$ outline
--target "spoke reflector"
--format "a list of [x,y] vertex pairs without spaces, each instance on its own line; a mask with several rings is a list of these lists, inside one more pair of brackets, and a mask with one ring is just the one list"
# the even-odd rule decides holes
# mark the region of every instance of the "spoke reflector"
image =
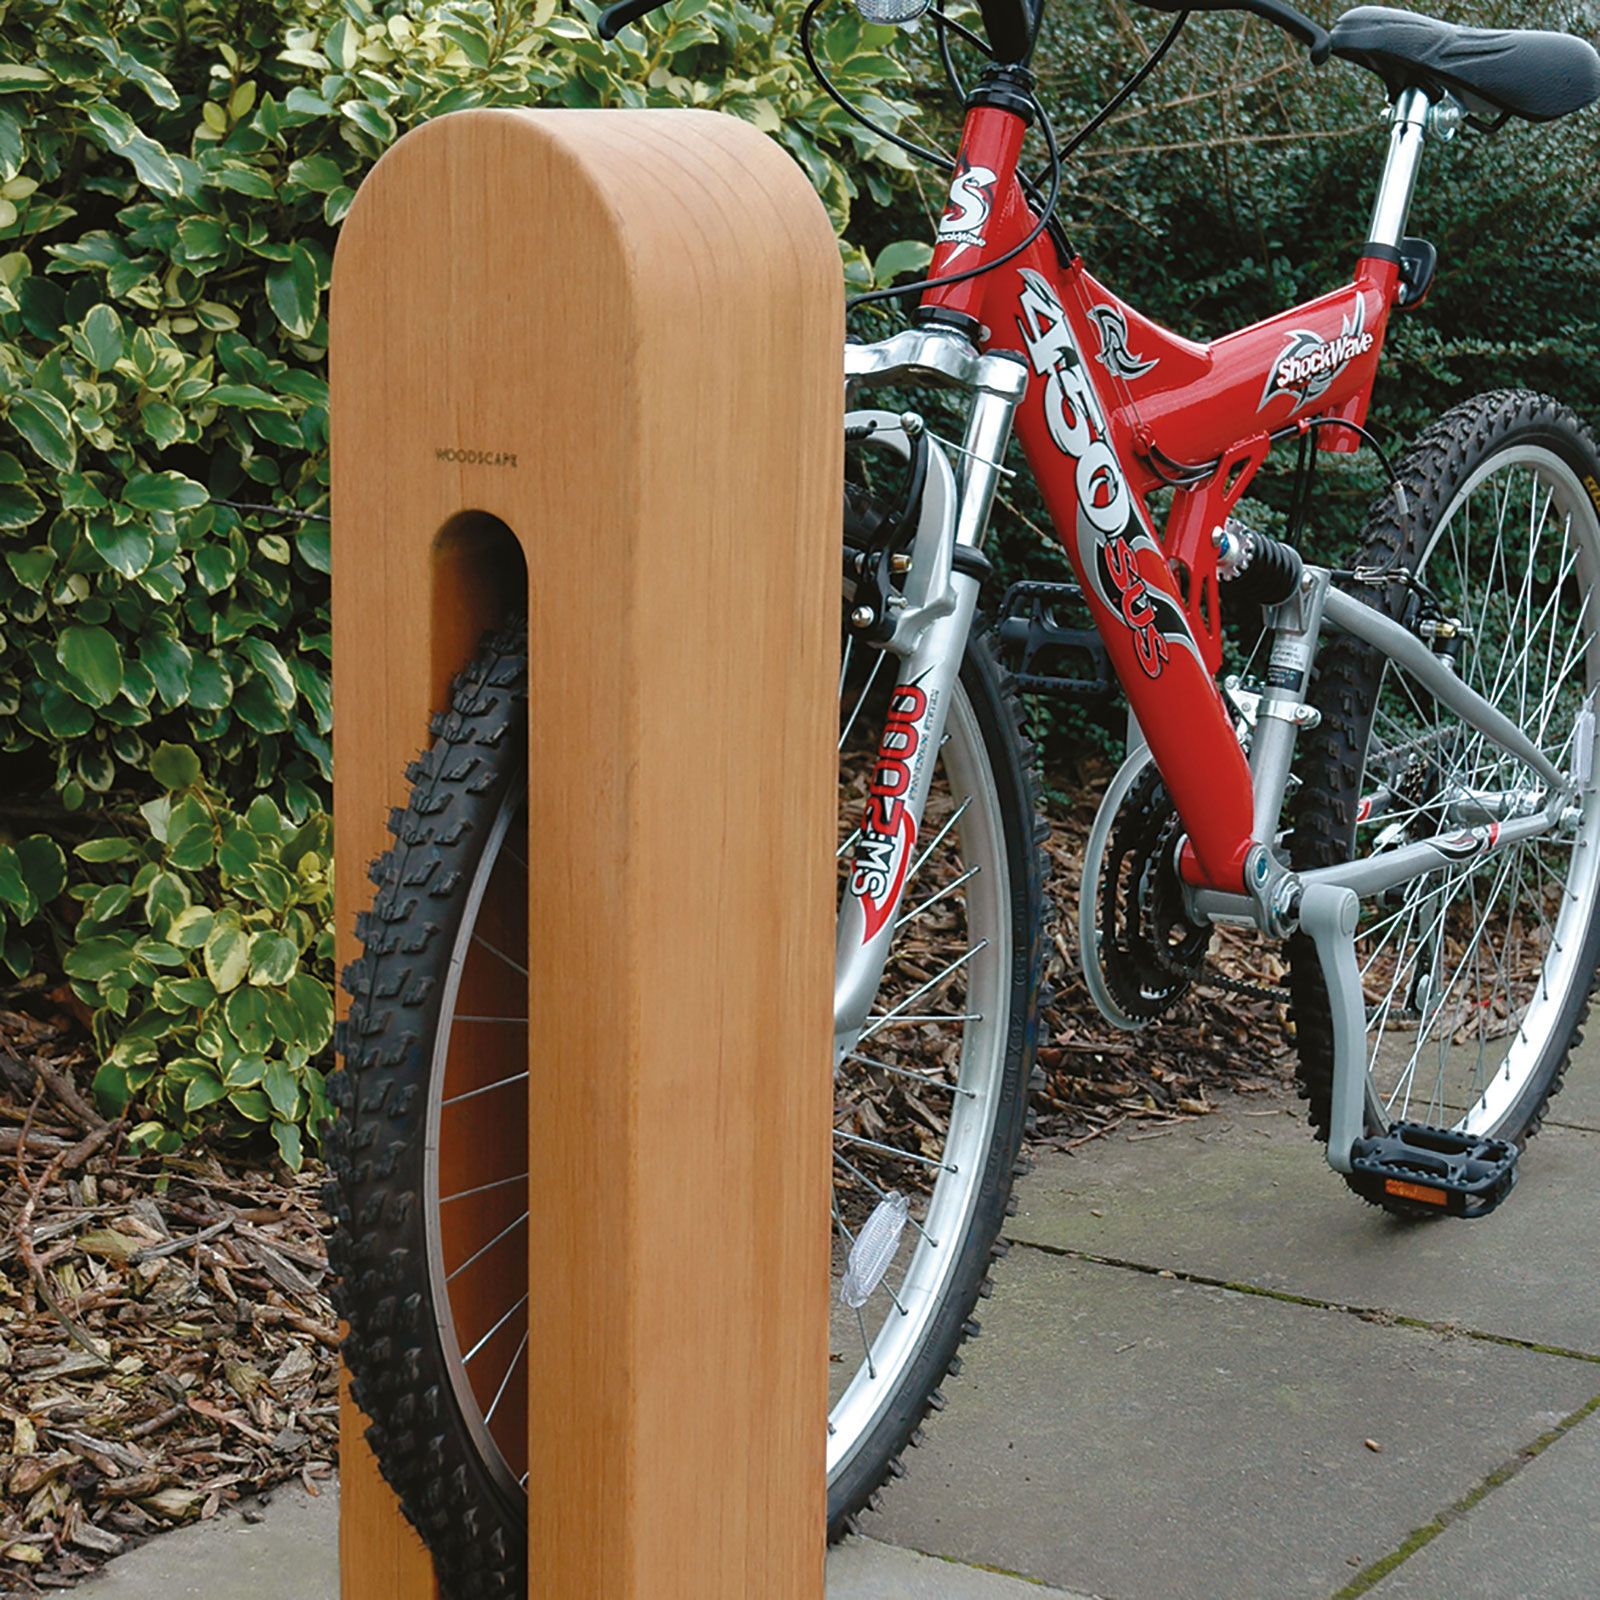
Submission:
[[909,1199],[899,1191],[891,1191],[875,1208],[859,1231],[849,1255],[847,1269],[840,1283],[840,1298],[844,1304],[857,1308],[863,1306],[883,1278],[893,1260],[902,1233],[909,1217]]

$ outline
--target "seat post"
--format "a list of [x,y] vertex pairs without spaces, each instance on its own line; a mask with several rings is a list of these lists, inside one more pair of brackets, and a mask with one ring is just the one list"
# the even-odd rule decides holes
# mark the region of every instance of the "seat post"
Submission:
[[1403,238],[1429,120],[1429,103],[1425,92],[1415,86],[1400,91],[1391,108],[1391,136],[1369,230],[1368,244],[1398,249]]

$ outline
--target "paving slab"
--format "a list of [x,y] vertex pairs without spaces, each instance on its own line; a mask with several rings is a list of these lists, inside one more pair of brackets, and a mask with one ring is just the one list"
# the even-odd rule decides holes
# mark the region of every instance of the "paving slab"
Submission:
[[1594,1600],[1600,1593],[1600,1417],[1591,1415],[1410,1557],[1369,1591],[1372,1600],[1535,1600]]
[[1093,1598],[1027,1580],[924,1555],[866,1538],[853,1537],[829,1551],[826,1572],[826,1600],[1093,1600]]
[[327,1479],[316,1498],[294,1485],[270,1490],[262,1507],[251,1497],[244,1510],[230,1509],[210,1521],[167,1532],[115,1559],[72,1591],[83,1600],[339,1600],[337,1483]]
[[[337,1483],[329,1479],[315,1500],[295,1486],[271,1491],[263,1504],[251,1497],[244,1511],[232,1508],[210,1521],[167,1532],[119,1557],[73,1591],[89,1600],[339,1600]],[[1093,1600],[1087,1596],[860,1538],[852,1538],[828,1551],[825,1600]]]
[[1008,1259],[963,1373],[909,1468],[861,1530],[872,1537],[1120,1600],[1323,1600],[1600,1391],[1600,1366],[1434,1330],[1375,1324],[1354,1315],[1019,1248]]
[[1600,1355],[1600,1275],[1573,1268],[1600,1238],[1600,1131],[1553,1123],[1528,1145],[1516,1191],[1486,1219],[1405,1222],[1360,1202],[1328,1167],[1292,1093],[1223,1097],[1218,1112],[1134,1143],[1115,1135],[1068,1153],[1047,1152],[1020,1188],[1020,1211],[1007,1231],[1018,1240],[1413,1317]]

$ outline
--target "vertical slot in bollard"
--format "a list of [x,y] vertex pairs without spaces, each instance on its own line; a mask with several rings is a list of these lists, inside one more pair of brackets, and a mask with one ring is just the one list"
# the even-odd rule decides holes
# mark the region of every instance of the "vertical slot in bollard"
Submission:
[[[528,645],[526,1036],[474,1045],[496,1074],[528,1071],[527,1381],[528,1593],[546,1600],[821,1600],[824,1545],[832,918],[842,410],[842,284],[831,228],[797,166],[742,121],[704,112],[472,111],[442,118],[407,135],[377,164],[346,221],[335,264],[332,311],[334,681],[339,964],[358,954],[353,928],[406,771],[484,630],[525,609]],[[341,1565],[344,1600],[433,1600],[435,1576],[362,1438],[364,1419],[348,1401],[343,1411]],[[483,1161],[508,1134],[498,1118],[483,1124]]]

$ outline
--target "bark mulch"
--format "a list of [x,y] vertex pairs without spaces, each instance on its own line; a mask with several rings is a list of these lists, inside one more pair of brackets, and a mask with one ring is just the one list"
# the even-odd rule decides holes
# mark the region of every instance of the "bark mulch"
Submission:
[[[1078,960],[1078,891],[1087,836],[1112,768],[1089,762],[1071,774],[1056,773],[1046,808],[1051,821],[1049,894],[1057,915],[1047,934],[1045,981],[1053,996],[1041,1011],[1038,1057],[1046,1082],[1033,1101],[1037,1114],[1036,1147],[1072,1150],[1118,1128],[1135,1137],[1152,1137],[1209,1112],[1216,1091],[1261,1092],[1293,1082],[1294,1052],[1292,1025],[1283,999],[1248,997],[1221,988],[1196,987],[1164,1018],[1135,1033],[1120,1030],[1100,1017],[1083,981]],[[1281,986],[1287,975],[1277,946],[1248,932],[1223,928],[1214,930],[1208,963],[1230,978],[1265,986]]]
[[329,1301],[318,1168],[291,1175],[275,1158],[237,1159],[202,1147],[185,1157],[141,1158],[123,1145],[123,1128],[99,1116],[85,1092],[93,1067],[76,1031],[38,992],[21,998],[14,992],[0,1003],[0,1594],[28,1595],[64,1588],[124,1548],[163,1528],[198,1519],[292,1477],[312,1491],[334,1470],[337,1436],[337,1330]]

